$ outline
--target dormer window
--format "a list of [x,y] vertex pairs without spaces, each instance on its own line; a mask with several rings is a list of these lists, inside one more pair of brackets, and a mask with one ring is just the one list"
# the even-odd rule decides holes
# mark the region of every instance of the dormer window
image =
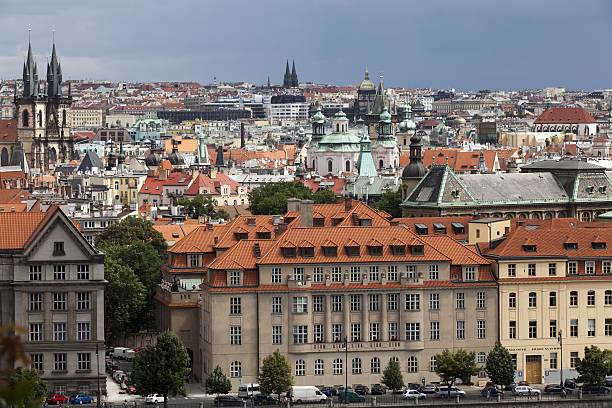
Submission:
[[238,240],[244,240],[248,239],[248,232],[235,232],[235,238]]
[[577,242],[565,242],[564,245],[564,249],[567,250],[576,250],[578,249],[578,245]]
[[282,250],[283,257],[288,258],[295,258],[296,256],[296,248],[294,247],[283,247]]
[[383,252],[383,247],[378,245],[372,245],[368,246],[368,249],[370,256],[382,256]]
[[260,231],[256,232],[257,239],[271,239],[271,232],[267,231]]
[[428,229],[427,225],[421,223],[417,223],[416,225],[415,223],[415,227],[417,234],[422,235],[427,235],[428,233]]
[[591,244],[593,249],[597,249],[599,250],[606,249],[607,247],[607,243],[605,242],[592,242]]
[[535,244],[524,244],[522,247],[525,252],[536,252],[537,248]]
[[599,186],[598,189],[601,194],[606,194],[607,186],[603,185],[605,186]]
[[443,224],[439,223],[433,223],[434,231],[436,234],[446,234],[446,226]]
[[323,252],[324,256],[329,257],[336,257],[337,255],[337,247],[333,246],[323,246]]
[[453,231],[456,234],[464,234],[465,232],[465,228],[463,224],[455,222],[451,223]]
[[411,254],[417,256],[422,256],[424,253],[424,245],[420,245],[416,244],[418,245],[412,245],[410,246],[411,250]]
[[316,227],[324,227],[324,218],[313,218],[313,226]]
[[198,254],[188,254],[187,256],[187,260],[189,267],[200,267],[201,265],[201,256]]
[[452,198],[457,199],[459,198],[459,190],[455,189],[454,188],[451,192],[451,194]]
[[405,255],[405,245],[392,245],[391,248],[393,255],[397,255],[396,256],[400,255]]
[[54,244],[53,256],[64,256],[65,254],[64,242],[62,241],[55,241]]
[[348,245],[344,247],[346,248],[345,249],[347,256],[354,257],[358,257],[360,254],[360,246]]
[[587,186],[586,188],[586,192],[589,194],[593,194],[594,190],[594,186]]
[[310,246],[306,246],[304,247],[300,247],[300,255],[303,257],[314,257],[314,247]]

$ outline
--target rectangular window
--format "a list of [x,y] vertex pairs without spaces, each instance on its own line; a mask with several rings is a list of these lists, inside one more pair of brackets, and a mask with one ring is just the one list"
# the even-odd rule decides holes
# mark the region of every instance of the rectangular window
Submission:
[[44,369],[44,355],[41,353],[33,353],[29,355],[31,363],[31,368],[38,371],[43,371]]
[[91,370],[91,354],[89,353],[77,353],[77,369],[80,371],[87,371]]
[[350,269],[350,281],[353,282],[359,282],[361,279],[360,267],[358,266],[351,266]]
[[594,319],[588,319],[587,322],[587,336],[591,337],[595,337],[596,333],[596,320]]
[[198,254],[188,254],[187,257],[188,266],[193,268],[196,267],[200,267],[201,265],[201,256]]
[[42,280],[42,266],[40,265],[30,265],[29,268],[29,280],[32,281],[38,281]]
[[485,339],[486,337],[486,321],[484,320],[477,320],[477,338],[480,339]]
[[66,272],[65,274],[66,266],[64,265],[54,265],[54,280],[65,280],[66,278]]
[[587,293],[587,306],[595,306],[596,302],[596,298],[595,291],[593,290],[589,290]]
[[66,310],[67,300],[67,294],[64,292],[56,292],[58,293],[54,293],[54,295],[53,310],[60,311]]
[[439,280],[439,266],[436,264],[433,264],[429,265],[429,280]]
[[275,297],[272,297],[272,313],[278,314],[282,313],[282,298],[280,297]]
[[476,280],[476,268],[472,266],[468,266],[464,268],[464,281],[472,281]]
[[53,323],[53,333],[54,341],[66,341],[66,323],[64,322],[55,322],[57,323]]
[[440,340],[440,322],[438,321],[430,321],[430,340],[435,341]]
[[86,310],[90,310],[90,292],[76,292],[77,304],[77,310],[83,311]]
[[568,264],[568,274],[572,275],[577,274],[577,262],[575,261],[569,261]]
[[406,323],[406,327],[405,333],[407,342],[408,341],[419,341],[420,339],[420,323],[418,322],[410,322]]
[[537,307],[537,294],[534,292],[530,292],[528,296],[528,306],[529,308],[533,308]]
[[53,256],[61,256],[65,255],[64,242],[59,241],[55,241],[54,243],[54,247]]
[[606,318],[605,320],[605,324],[604,328],[605,330],[604,332],[605,336],[612,336],[612,318]]
[[91,336],[90,333],[90,322],[77,322],[77,341],[89,341]]
[[77,266],[77,279],[80,280],[89,280],[89,265],[87,264],[80,264],[78,265]]
[[293,274],[293,280],[299,282],[304,282],[305,280],[305,275],[304,268],[302,267],[294,267]]
[[43,341],[43,324],[41,323],[30,323],[29,326],[29,340],[30,342],[34,342]]
[[549,325],[549,337],[552,338],[556,338],[557,336],[557,320],[550,320]]
[[314,267],[313,270],[313,281],[318,283],[323,282],[324,278],[323,269],[323,267]]
[[361,340],[361,324],[359,323],[351,323],[351,341],[356,342],[362,341]]
[[341,342],[343,339],[343,328],[342,324],[339,324],[335,323],[337,324],[332,324],[332,341],[335,342]]
[[429,309],[432,310],[439,310],[440,308],[440,294],[438,293],[430,293],[429,300]]
[[335,312],[342,312],[343,308],[343,295],[332,295],[332,311]]
[[342,282],[342,272],[341,267],[339,267],[335,266],[337,267],[332,267],[331,272],[331,280],[334,282]]
[[579,360],[578,352],[570,352],[570,368],[576,368],[577,364]]
[[398,322],[389,322],[388,325],[388,330],[389,340],[391,341],[395,341],[399,340]]
[[241,272],[239,271],[229,271],[229,285],[232,286],[240,286],[241,284]]
[[233,325],[231,326],[230,327],[230,344],[233,345],[241,345],[241,326]]
[[611,261],[607,260],[608,261],[602,261],[602,273],[605,274],[611,274],[612,272],[612,270]]
[[370,323],[369,326],[369,341],[379,341],[380,339],[380,324],[378,323]]
[[537,321],[533,320],[530,320],[529,323],[528,332],[528,336],[530,339],[534,339],[537,338]]
[[606,290],[604,296],[604,304],[608,306],[611,305],[612,305],[612,290]]
[[417,276],[417,269],[416,265],[406,265],[406,269],[407,277],[410,279],[415,279]]
[[465,321],[461,320],[458,320],[456,323],[456,338],[459,339],[465,339]]
[[465,309],[465,295],[463,292],[460,292],[456,293],[456,309]]
[[485,309],[486,307],[486,293],[484,292],[477,292],[477,300],[476,305],[477,309]]
[[576,291],[571,291],[569,297],[569,305],[572,306],[577,306],[578,304],[578,292]]
[[350,295],[350,311],[355,312],[356,312],[361,310],[361,295]]
[[230,311],[229,311],[231,315],[240,315],[241,313],[241,298],[239,297],[230,297]]
[[557,295],[555,291],[549,293],[549,307],[556,307],[557,305]]
[[387,294],[387,307],[389,311],[394,311],[398,310],[398,294],[396,293],[390,293],[392,294]]
[[62,372],[67,371],[67,354],[65,353],[54,353],[54,371]]
[[397,281],[398,279],[397,266],[395,265],[390,265],[388,268],[388,274],[387,279],[390,281]]
[[376,294],[370,294],[369,297],[369,310],[372,311],[379,311],[380,309],[380,295]]
[[570,337],[578,337],[578,320],[576,319],[571,319],[570,322]]
[[273,325],[272,328],[272,343],[276,345],[282,344],[282,326],[278,325]]
[[517,337],[517,328],[516,321],[509,321],[509,339],[516,339]]
[[308,326],[304,325],[295,325],[297,326],[293,326],[293,343],[296,344],[304,344],[308,342]]
[[322,295],[313,295],[312,298],[313,308],[313,312],[318,313],[320,313],[324,311],[324,299]]
[[281,283],[282,281],[281,268],[279,267],[272,267],[271,272],[271,282],[274,283]]
[[558,357],[557,352],[552,352],[550,353],[549,362],[549,368],[552,370],[556,370],[558,367]]
[[508,307],[512,309],[515,309],[517,304],[517,300],[516,293],[512,292],[508,294]]
[[557,273],[557,267],[556,263],[549,263],[548,266],[548,270],[549,276],[555,276]]
[[515,277],[516,275],[516,264],[508,264],[507,271],[507,275],[510,277]]
[[529,264],[528,265],[528,276],[536,276],[536,264],[531,263]]
[[299,296],[297,297],[293,297],[293,313],[307,313],[308,311],[308,301],[307,297],[303,296]]
[[42,311],[43,309],[43,293],[39,292],[34,292],[29,294],[29,310],[37,312],[38,311]]
[[411,293],[405,295],[405,309],[408,310],[413,311],[420,310],[420,294],[409,294]]
[[322,324],[314,324],[313,329],[313,334],[314,338],[313,339],[315,343],[322,343],[324,340],[324,328]]
[[595,262],[593,261],[585,261],[585,274],[591,275],[595,273]]
[[375,282],[380,280],[379,267],[374,265],[369,267],[369,281],[373,281]]

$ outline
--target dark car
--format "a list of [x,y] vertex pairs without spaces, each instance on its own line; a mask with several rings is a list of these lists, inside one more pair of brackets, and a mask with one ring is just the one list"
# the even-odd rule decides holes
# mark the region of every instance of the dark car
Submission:
[[574,389],[578,388],[578,385],[575,379],[566,379],[564,382],[564,386],[567,390],[567,388]]
[[324,387],[319,387],[320,391],[327,396],[330,397],[337,395],[337,389],[333,387],[329,386],[322,386]]
[[91,404],[94,402],[94,398],[92,396],[84,394],[75,394],[70,396],[69,400],[70,404],[76,405],[79,404]]
[[243,404],[243,400],[235,396],[229,395],[221,395],[216,397],[215,396],[214,403],[216,406],[242,406]]
[[529,382],[524,380],[523,381],[519,381],[518,385],[521,386],[530,386]]
[[610,389],[602,385],[592,384],[584,384],[582,388],[581,387],[583,394],[594,394],[599,395],[604,394],[608,394],[610,393]]
[[357,393],[350,389],[346,389],[339,392],[339,401],[343,403],[360,402],[365,402],[365,397],[361,395],[357,394]]
[[512,391],[517,385],[518,384],[514,383],[514,382],[509,384],[504,387],[504,391]]
[[253,396],[252,400],[254,405],[258,406],[277,405],[279,404],[279,400],[276,397],[269,395],[258,394],[258,395]]
[[366,395],[369,393],[369,389],[367,386],[359,384],[360,385],[356,385],[354,389],[355,393],[356,393],[360,395]]
[[373,386],[372,384],[371,392],[370,390],[371,395],[382,395],[386,394],[386,389],[383,385],[379,384],[374,384]]
[[489,396],[490,397],[496,397],[499,395],[503,395],[503,391],[498,388],[494,386],[487,386],[481,390],[481,396],[485,397]]
[[[544,389],[544,393],[549,394],[562,394],[564,389],[558,384],[548,384],[550,385],[546,385]],[[566,388],[565,391],[566,395],[572,393],[572,389],[570,388]]]

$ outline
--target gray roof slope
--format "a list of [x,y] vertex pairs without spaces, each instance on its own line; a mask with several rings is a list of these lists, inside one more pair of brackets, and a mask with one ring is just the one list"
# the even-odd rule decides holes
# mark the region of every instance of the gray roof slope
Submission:
[[463,174],[457,176],[469,190],[474,198],[478,202],[522,202],[529,201],[544,202],[554,200],[567,200],[568,196],[565,190],[551,173],[503,173],[499,174]]
[[527,170],[531,172],[540,170],[544,171],[559,170],[594,170],[605,171],[605,167],[600,166],[595,164],[575,159],[562,159],[560,160],[543,160],[534,162],[527,165],[521,166],[521,170]]

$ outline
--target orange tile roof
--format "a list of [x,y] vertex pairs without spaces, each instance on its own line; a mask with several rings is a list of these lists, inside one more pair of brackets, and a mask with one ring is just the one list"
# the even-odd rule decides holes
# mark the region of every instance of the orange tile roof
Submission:
[[0,235],[0,250],[14,250],[23,249],[36,233],[60,208],[51,205],[47,212],[12,212],[0,213],[0,231],[3,231]]
[[545,111],[536,119],[534,123],[539,124],[580,124],[578,123],[594,124],[598,121],[588,112],[584,109],[579,107],[578,108],[572,107],[556,107],[554,108],[550,108]]
[[183,238],[179,241],[171,248],[169,250],[170,253],[204,253],[215,252],[214,246],[216,242],[223,234],[230,224],[211,224],[212,230],[206,225],[200,225],[196,227]]
[[172,241],[176,242],[181,239],[185,236],[201,226],[201,224],[188,223],[182,224],[156,224],[152,227],[162,234],[166,242]]
[[217,270],[222,269],[256,269],[259,258],[256,257],[255,252],[256,245],[259,245],[261,256],[265,254],[271,249],[275,242],[271,240],[241,240],[232,247],[223,253],[210,263],[209,268]]
[[29,192],[27,190],[15,189],[0,189],[0,203],[6,204],[11,203],[20,203],[27,200],[29,196]]
[[[446,229],[446,234],[457,240],[467,240],[468,234],[468,224],[474,218],[471,216],[441,216],[439,217],[420,217],[398,218],[394,218],[392,221],[402,225],[406,225],[410,230],[418,234],[415,225],[418,224],[424,224],[428,230],[428,234],[435,234],[434,224],[442,224]],[[452,224],[455,223],[463,224],[463,232],[455,232],[456,230]]]
[[[344,202],[333,204],[313,204],[313,219],[320,218],[324,218],[324,226],[353,226],[353,216],[363,219],[368,218],[372,218],[372,226],[377,227],[389,226],[390,222],[386,213],[378,211],[359,201],[353,200],[350,207],[347,212]],[[292,226],[299,226],[300,222],[300,213],[296,211],[285,213],[285,217]],[[336,220],[336,223],[332,220]]]
[[16,120],[12,119],[8,120],[0,120],[0,142],[16,142],[17,140]]
[[190,186],[184,193],[185,196],[195,196],[204,191],[211,195],[220,195],[220,190],[222,185],[229,185],[232,192],[236,193],[240,184],[223,173],[217,173],[213,179],[208,175],[200,174],[195,178]]
[[190,175],[180,172],[173,172],[168,175],[167,179],[163,180],[158,177],[148,176],[140,190],[140,193],[159,195],[163,193],[163,186],[188,186],[192,180]]

